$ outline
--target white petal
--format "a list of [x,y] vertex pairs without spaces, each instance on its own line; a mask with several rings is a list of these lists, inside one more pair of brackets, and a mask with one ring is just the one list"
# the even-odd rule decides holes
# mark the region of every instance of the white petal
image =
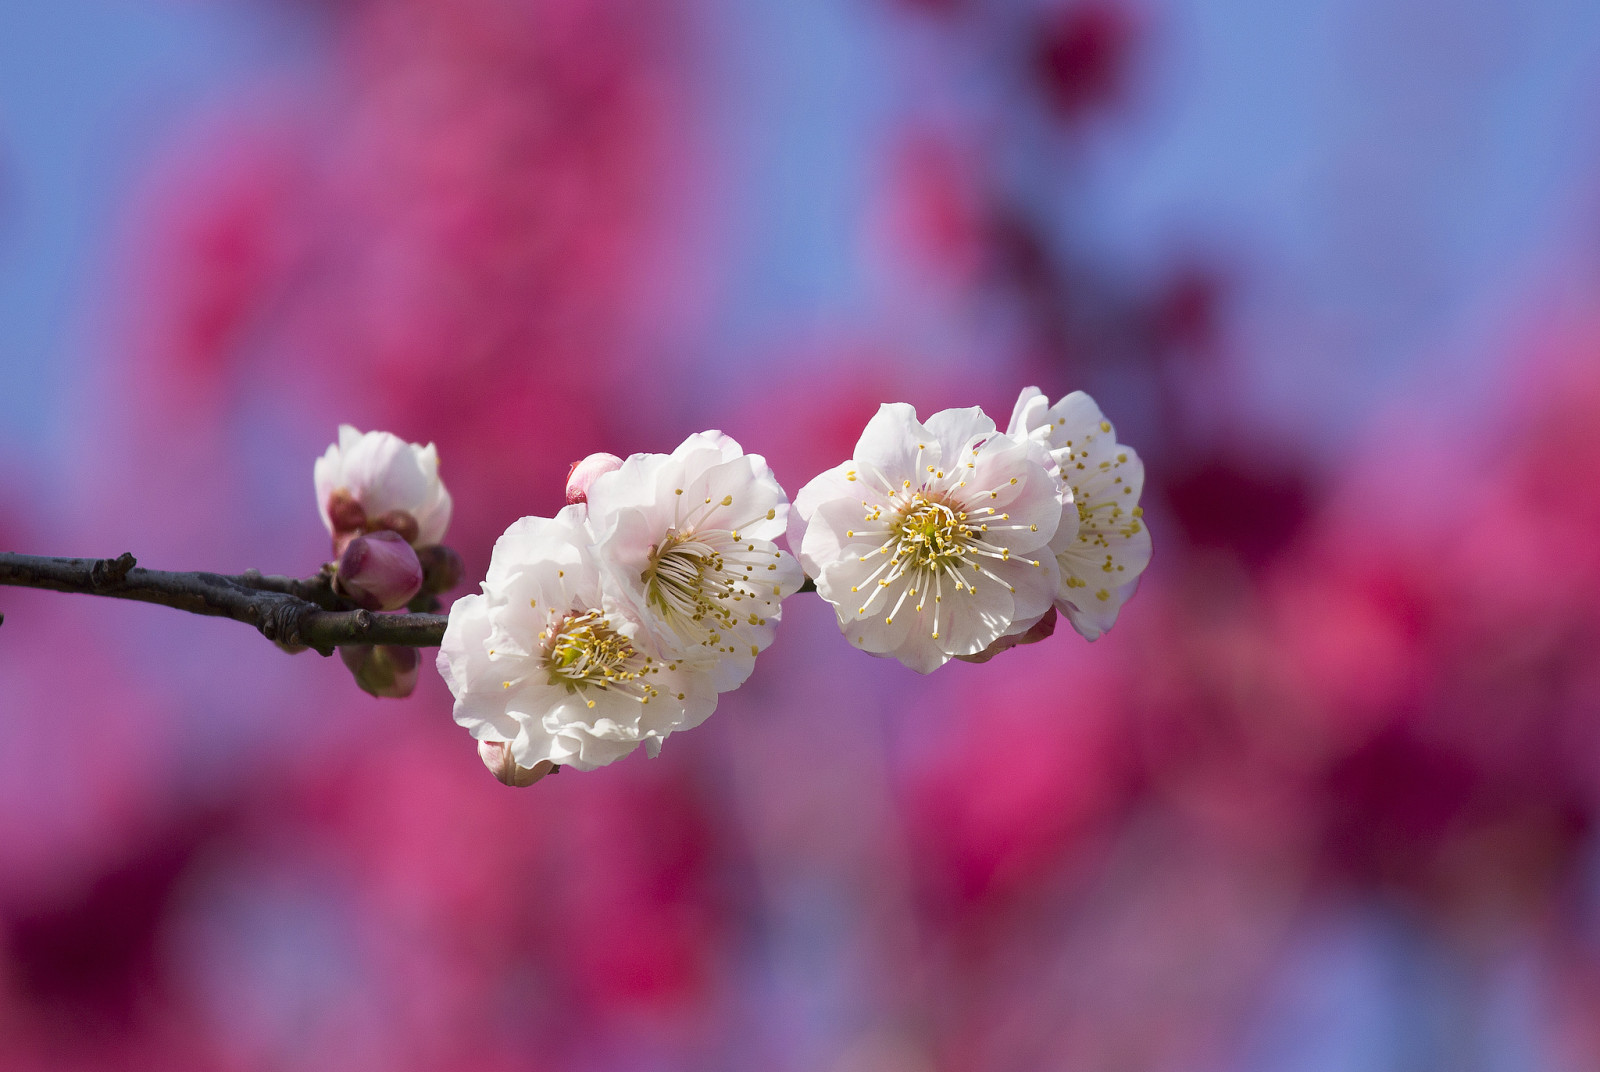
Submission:
[[976,441],[992,436],[997,432],[994,422],[978,406],[961,409],[945,409],[933,414],[926,423],[927,430],[934,436],[940,447],[942,461],[954,465]]
[[1015,604],[1011,592],[1003,585],[974,571],[965,570],[962,578],[973,587],[950,596],[947,587],[942,606],[949,609],[948,625],[942,625],[938,647],[949,655],[975,653],[981,651],[1007,630],[1014,616]]
[[1048,408],[1048,401],[1038,387],[1031,386],[1023,389],[1014,408],[1007,430],[1010,435],[1026,436],[1046,422],[1045,412]]
[[[830,561],[840,553],[842,533],[846,530],[827,526],[825,530],[814,535],[810,532],[817,511],[827,502],[858,503],[864,498],[879,502],[882,498],[875,489],[869,489],[857,470],[857,462],[848,461],[815,477],[802,488],[795,500],[789,517],[787,539],[790,550],[797,556],[806,574],[814,578],[820,574],[823,564]],[[812,541],[810,549],[805,545],[808,539]]]
[[318,509],[321,518],[329,533],[333,534],[333,527],[328,508],[330,497],[343,486],[340,450],[336,445],[330,445],[326,452],[314,464],[313,477]]
[[914,408],[904,403],[884,403],[869,421],[856,446],[853,457],[856,462],[875,470],[891,483],[897,485],[919,471],[919,460],[928,450],[937,447],[933,434],[916,419]]

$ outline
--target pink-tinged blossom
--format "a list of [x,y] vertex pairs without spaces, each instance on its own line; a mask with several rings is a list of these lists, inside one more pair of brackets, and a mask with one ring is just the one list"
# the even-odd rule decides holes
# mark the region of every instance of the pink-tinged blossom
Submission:
[[716,692],[707,673],[647,644],[639,635],[639,628],[605,597],[582,506],[568,506],[552,518],[526,517],[513,523],[495,545],[482,593],[461,597],[452,606],[437,665],[455,698],[454,717],[478,739],[508,743],[517,765],[531,769],[545,761],[586,771],[618,760],[643,743],[653,756],[670,733],[698,725],[715,709]]
[[479,756],[487,769],[502,783],[514,787],[529,787],[556,769],[550,761],[543,761],[530,768],[521,766],[517,763],[509,745],[504,742],[491,740],[479,740],[478,745]]
[[1079,633],[1091,642],[1113,626],[1123,603],[1132,595],[1151,555],[1151,542],[1139,502],[1144,476],[1143,464],[1133,449],[1118,443],[1113,429],[1091,397],[1080,391],[1068,395],[1052,406],[1036,386],[1021,392],[1008,431],[1046,445],[1060,472],[1061,480],[1069,488],[1079,521],[1074,538],[1054,545],[1061,583],[1054,602]]
[[570,505],[586,502],[588,490],[597,478],[606,473],[613,472],[622,466],[623,460],[615,455],[603,452],[599,452],[590,455],[578,462],[574,463],[568,477],[565,492],[566,502]]
[[864,429],[852,459],[816,477],[797,495],[788,538],[820,595],[834,606],[840,627],[851,644],[874,655],[892,657],[925,674],[954,657],[977,654],[1003,636],[1028,630],[1051,608],[1059,577],[1051,545],[1063,524],[1073,531],[1071,502],[1063,503],[1054,463],[1041,443],[1003,433],[978,408],[941,410],[923,424],[907,403],[884,404]]
[[718,691],[735,689],[751,675],[757,654],[773,642],[783,599],[795,592],[805,579],[796,561],[776,546],[788,523],[789,500],[760,455],[746,454],[733,438],[712,430],[690,436],[671,454],[634,454],[614,472],[600,476],[589,489],[588,518],[609,590],[657,649],[676,653],[686,663],[711,668]]
[[451,498],[440,478],[436,446],[411,444],[390,433],[378,431],[363,434],[350,425],[340,425],[338,439],[314,465],[314,482],[320,511],[326,527],[336,540],[355,529],[385,528],[400,532],[416,547],[440,544],[448,527],[452,508]]

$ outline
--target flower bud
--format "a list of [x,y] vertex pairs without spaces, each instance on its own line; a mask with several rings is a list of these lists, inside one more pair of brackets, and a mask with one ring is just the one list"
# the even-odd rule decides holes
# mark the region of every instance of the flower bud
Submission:
[[361,503],[346,490],[340,489],[330,495],[327,504],[329,520],[335,538],[342,533],[360,532],[366,525],[366,515]]
[[459,583],[464,568],[460,555],[450,548],[440,544],[416,550],[424,572],[423,591],[429,593],[442,593],[455,588]]
[[420,589],[423,578],[422,567],[413,549],[399,534],[389,531],[380,531],[352,539],[345,548],[339,561],[335,588],[342,594],[367,610],[392,610],[404,606]]
[[[443,539],[452,513],[452,501],[439,476],[439,460],[436,447],[408,443],[389,433],[376,431],[363,434],[349,425],[340,425],[338,439],[313,466],[313,479],[324,522],[337,543],[342,533],[388,529],[402,532],[413,546],[439,544]],[[408,515],[411,522],[385,516],[398,511]],[[345,505],[346,501],[361,508],[360,514]]]
[[339,648],[341,659],[352,673],[359,687],[373,696],[381,698],[402,698],[411,695],[417,682],[420,659],[417,649],[410,647],[382,645],[346,645]]
[[1021,633],[999,637],[982,651],[971,655],[955,656],[961,660],[974,663],[984,663],[1001,653],[1017,646],[1036,643],[1053,635],[1057,622],[1057,611],[1053,605],[1035,624]]
[[601,452],[592,454],[580,461],[573,463],[566,486],[566,501],[568,505],[586,502],[588,489],[599,476],[619,469],[623,464],[622,459],[608,453]]
[[479,755],[484,764],[497,779],[508,786],[519,787],[530,786],[546,775],[554,772],[557,768],[550,760],[537,762],[533,768],[522,767],[517,764],[508,745],[503,742],[484,740],[478,742]]
[[391,531],[401,536],[408,544],[416,545],[420,527],[414,517],[406,511],[397,509],[388,511],[370,522],[368,526],[370,531]]

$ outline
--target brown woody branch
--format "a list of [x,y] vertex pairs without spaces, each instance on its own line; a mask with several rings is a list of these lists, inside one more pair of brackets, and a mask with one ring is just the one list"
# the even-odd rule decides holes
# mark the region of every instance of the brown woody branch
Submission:
[[251,625],[269,639],[289,647],[306,646],[328,656],[342,644],[380,644],[429,648],[440,645],[448,618],[438,614],[377,614],[356,607],[335,593],[328,571],[307,579],[263,575],[254,569],[237,576],[200,572],[170,572],[139,568],[132,553],[112,559],[53,558],[0,552],[0,586],[19,586],[143,601],[203,615],[225,617]]

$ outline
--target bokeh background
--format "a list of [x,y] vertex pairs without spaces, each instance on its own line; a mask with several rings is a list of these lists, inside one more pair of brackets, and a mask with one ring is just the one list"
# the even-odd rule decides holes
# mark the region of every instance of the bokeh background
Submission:
[[0,5],[0,547],[48,555],[137,554],[147,567],[312,573],[327,555],[310,470],[342,420],[439,444],[471,582],[511,519],[557,508],[568,463],[592,451],[668,450],[691,431],[718,426],[767,456],[789,490],[843,458],[878,401],[984,406],[1003,421],[1020,387],[1091,391],[1146,461],[1155,561],[1115,631],[1091,647],[1072,635],[926,678],[848,650],[816,597],[796,597],[751,682],[662,754],[509,791],[486,774],[432,672],[408,701],[373,701],[336,660],[283,654],[244,627],[140,605],[0,589],[0,1068],[1241,1072],[1596,1070],[1600,1055],[1600,5],[1567,0],[56,0]]

